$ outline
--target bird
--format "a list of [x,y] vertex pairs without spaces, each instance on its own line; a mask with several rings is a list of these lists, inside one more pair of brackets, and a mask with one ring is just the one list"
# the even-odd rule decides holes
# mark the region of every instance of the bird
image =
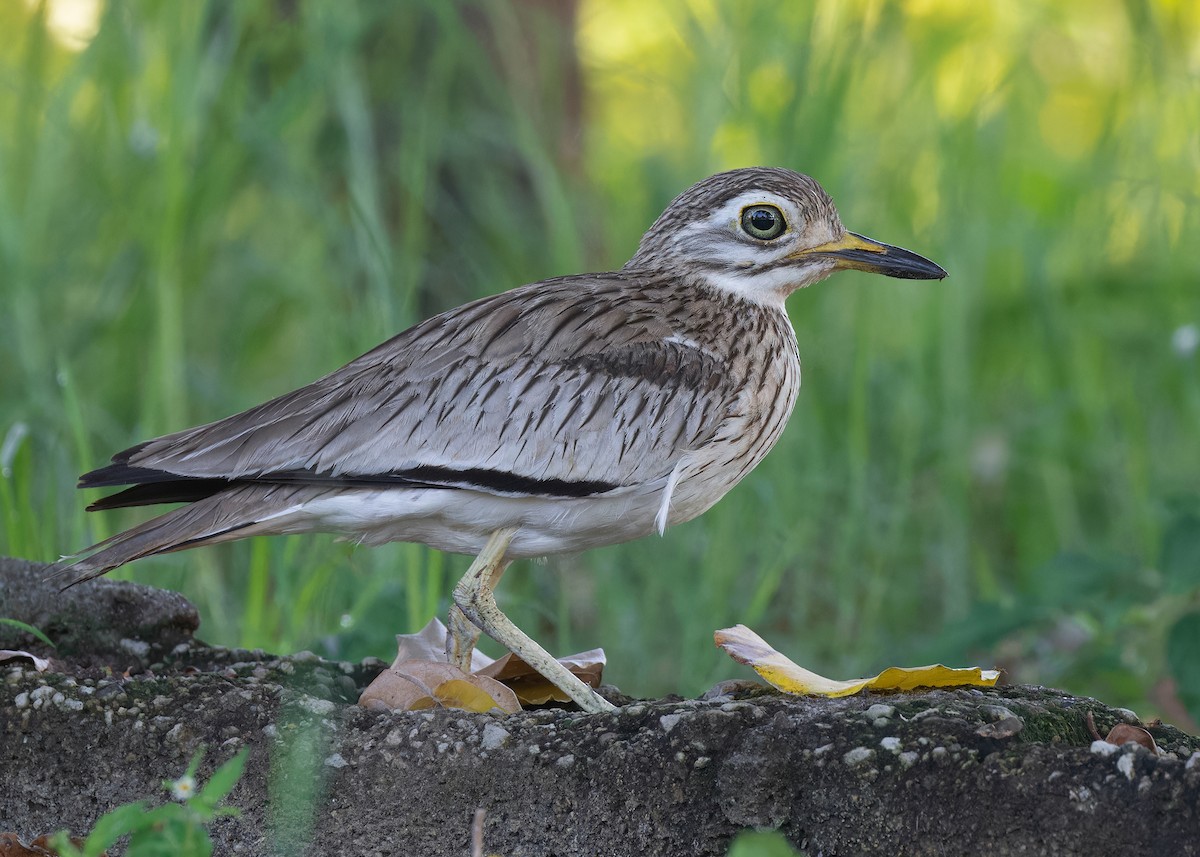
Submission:
[[612,710],[612,704],[580,681],[502,613],[493,590],[512,560],[577,552],[657,534],[706,512],[764,459],[784,431],[801,385],[797,339],[784,304],[790,294],[845,268],[910,279],[943,279],[948,272],[923,256],[846,231],[831,198],[815,179],[785,168],[752,167],[717,173],[679,194],[643,235],[632,258],[618,271],[554,277],[479,299],[424,320],[315,382],[223,419],[139,443],[79,478],[79,488],[125,488],[91,504],[88,511],[170,503],[184,504],[60,561],[58,572],[77,584],[139,558],[261,535],[331,532],[369,546],[403,540],[476,557],[453,591],[446,657],[465,670],[481,631],[519,656],[590,713]]

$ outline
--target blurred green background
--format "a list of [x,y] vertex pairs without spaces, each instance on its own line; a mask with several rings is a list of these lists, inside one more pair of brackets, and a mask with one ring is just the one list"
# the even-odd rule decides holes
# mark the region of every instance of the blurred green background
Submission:
[[[768,462],[704,517],[653,539],[511,569],[499,594],[512,618],[559,654],[603,644],[610,656],[607,678],[632,694],[698,693],[718,679],[749,674],[712,648],[712,630],[743,621],[805,666],[841,678],[927,661],[1004,666],[1015,680],[1055,685],[1187,724],[1200,710],[1200,6],[1188,0],[1032,0],[1022,3],[854,0],[779,4],[622,0],[499,3],[96,0],[0,3],[0,553],[50,561],[146,517],[145,510],[86,516],[74,479],[136,441],[226,415],[314,379],[425,316],[478,296],[554,275],[619,267],[673,195],[714,171],[759,163],[791,167],[816,176],[833,195],[849,228],[927,254],[952,272],[946,282],[900,282],[848,272],[790,299],[806,373],[796,413]],[[182,591],[198,605],[208,642],[353,658],[392,655],[393,637],[445,612],[448,589],[470,561],[407,544],[367,550],[310,535],[253,541],[140,562],[118,574]]]

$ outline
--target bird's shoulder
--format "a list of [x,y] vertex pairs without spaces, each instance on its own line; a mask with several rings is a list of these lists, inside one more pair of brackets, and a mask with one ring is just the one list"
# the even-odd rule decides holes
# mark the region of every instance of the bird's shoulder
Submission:
[[628,353],[630,346],[640,353],[662,342],[668,346],[683,338],[680,330],[688,325],[687,297],[673,293],[668,284],[619,272],[564,276],[546,280],[479,299],[434,316],[406,330],[348,364],[339,373],[353,373],[385,364],[439,370],[447,365],[447,358],[459,356],[498,366],[517,361],[532,363],[569,363],[600,352]]

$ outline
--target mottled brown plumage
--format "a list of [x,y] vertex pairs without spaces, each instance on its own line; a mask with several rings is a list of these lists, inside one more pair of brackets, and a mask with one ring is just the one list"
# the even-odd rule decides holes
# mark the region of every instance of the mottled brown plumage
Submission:
[[[634,257],[619,272],[558,277],[488,297],[426,320],[306,387],[225,419],[148,441],[116,455],[112,464],[81,477],[81,487],[134,485],[93,505],[102,508],[172,502],[190,503],[109,540],[64,569],[82,581],[139,557],[260,534],[332,530],[367,543],[421,541],[440,549],[477,554],[487,546],[492,570],[514,558],[570,551],[636,538],[703,513],[751,470],[780,438],[801,382],[796,343],[783,303],[789,293],[846,266],[911,278],[945,276],[941,269],[919,256],[846,233],[829,198],[814,180],[786,170],[747,169],[716,175],[681,194],[646,233]],[[484,628],[510,646],[525,645],[502,626]]]

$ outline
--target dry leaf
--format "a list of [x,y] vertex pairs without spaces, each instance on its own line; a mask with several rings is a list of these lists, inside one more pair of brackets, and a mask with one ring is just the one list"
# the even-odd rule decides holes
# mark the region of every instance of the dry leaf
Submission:
[[1121,746],[1127,743],[1135,743],[1141,745],[1155,755],[1160,755],[1160,751],[1151,735],[1146,729],[1126,723],[1118,723],[1110,731],[1104,740],[1114,745]]
[[[418,660],[446,662],[446,641],[448,629],[436,616],[428,622],[420,631],[414,634],[397,634],[398,653],[393,665],[404,661]],[[471,667],[473,672],[491,665],[494,660],[476,648],[472,653]]]
[[939,665],[911,668],[890,667],[874,677],[845,681],[829,679],[801,667],[774,649],[764,640],[743,624],[715,632],[714,639],[734,660],[748,665],[773,686],[790,693],[834,697],[850,696],[865,689],[880,690],[911,690],[919,687],[994,686],[999,678],[999,671],[975,668],[955,669]]
[[[51,836],[45,835],[40,836],[27,845],[15,833],[0,833],[0,857],[55,857],[59,852],[51,847],[50,842]],[[70,837],[71,844],[77,848],[83,848],[83,841],[76,837]],[[107,852],[103,852],[99,857],[106,857]]]
[[[397,635],[398,655],[392,666],[377,677],[360,697],[359,705],[375,710],[414,710],[438,706],[475,711],[487,711],[494,707],[511,712],[520,711],[522,703],[533,706],[555,702],[568,703],[571,699],[512,652],[495,661],[475,649],[472,658],[473,671],[469,676],[446,661],[445,647],[447,628],[439,619],[434,618],[415,634]],[[599,687],[606,658],[602,649],[595,649],[558,660],[573,673],[592,688]]]
[[[1110,744],[1121,746],[1127,743],[1136,743],[1146,748],[1155,755],[1162,754],[1152,736],[1145,728],[1125,723],[1118,723],[1111,729],[1106,737],[1102,739],[1096,727],[1093,712],[1089,710],[1085,715],[1085,721],[1092,738],[1098,741],[1102,740]],[[1161,721],[1151,721],[1150,725],[1161,724]]]
[[361,706],[374,710],[419,710],[434,707],[455,708],[486,713],[496,707],[511,714],[521,710],[516,694],[502,684],[486,676],[469,676],[449,663],[421,660],[409,660],[394,665],[379,675],[364,691],[359,700]]
[[41,673],[49,669],[50,664],[49,660],[38,657],[28,652],[17,650],[0,650],[0,663],[4,663],[12,660],[25,659],[31,661],[35,669]]
[[[513,653],[509,653],[483,668],[475,671],[475,675],[492,677],[510,687],[522,704],[533,706],[544,705],[550,702],[569,703],[571,699],[560,689],[538,673],[523,660]],[[588,651],[557,659],[575,676],[592,688],[599,688],[606,659],[603,649],[593,649]]]
[[15,833],[0,833],[0,857],[44,857],[53,853],[41,847],[25,845]]
[[[499,707],[508,713],[515,713],[521,710],[520,705],[510,689],[491,679],[470,676],[465,678],[448,680],[434,688],[434,699],[443,707],[483,713]],[[497,696],[503,696],[509,705],[502,704]]]

